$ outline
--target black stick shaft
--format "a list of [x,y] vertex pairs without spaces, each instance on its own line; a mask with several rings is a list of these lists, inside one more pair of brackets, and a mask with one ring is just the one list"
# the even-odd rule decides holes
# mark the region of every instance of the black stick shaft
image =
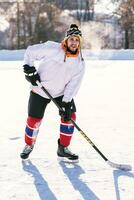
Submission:
[[[70,120],[74,126],[79,132],[88,142],[88,144],[89,142],[92,146],[99,154],[105,161],[109,161],[108,160],[104,155],[97,147],[90,139],[80,128],[75,122],[73,119]],[[37,83],[38,85],[46,94],[53,102],[57,107],[59,110],[63,111],[63,109],[59,106],[55,100],[47,90],[38,82]]]
[[101,156],[105,161],[109,161],[108,160],[104,155],[97,147],[91,140],[79,127],[75,122],[75,121],[71,119],[71,121],[74,126],[85,139],[89,142],[92,146]]

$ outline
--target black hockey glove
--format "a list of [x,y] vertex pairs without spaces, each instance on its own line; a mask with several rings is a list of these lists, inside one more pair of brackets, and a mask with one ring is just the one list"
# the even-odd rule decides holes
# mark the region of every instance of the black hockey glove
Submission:
[[62,107],[63,111],[60,110],[59,113],[59,115],[63,118],[65,122],[69,121],[71,118],[71,113],[72,115],[71,109],[72,103],[71,102],[67,102],[66,104],[66,102],[62,102]]
[[32,85],[36,86],[36,84],[37,86],[36,81],[38,81],[40,82],[40,78],[38,73],[37,72],[37,71],[34,66],[30,67],[30,66],[26,64],[24,65],[23,66],[24,70],[22,71],[24,71],[26,80],[30,82]]

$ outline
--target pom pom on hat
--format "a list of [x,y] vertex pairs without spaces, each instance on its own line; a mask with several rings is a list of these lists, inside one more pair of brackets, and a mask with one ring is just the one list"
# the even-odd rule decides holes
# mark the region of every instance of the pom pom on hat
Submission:
[[74,28],[78,29],[78,26],[76,24],[72,24],[71,23],[70,28]]

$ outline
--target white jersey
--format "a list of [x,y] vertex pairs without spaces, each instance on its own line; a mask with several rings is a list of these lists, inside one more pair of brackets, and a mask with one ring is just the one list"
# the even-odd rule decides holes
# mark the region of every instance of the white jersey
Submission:
[[[78,91],[84,73],[85,65],[84,61],[81,60],[81,56],[79,55],[76,57],[67,57],[65,63],[64,60],[65,53],[62,48],[60,43],[52,42],[53,41],[50,41],[40,44],[33,45],[28,47],[25,53],[24,58],[24,64],[28,64],[30,66],[35,66],[34,62],[38,60],[41,61],[37,70],[40,77],[41,83],[48,91],[52,96],[53,98],[58,97],[63,95],[63,101],[67,102],[71,101]],[[42,89],[37,86],[31,86],[31,90],[43,97],[48,98],[46,94],[42,91]]]

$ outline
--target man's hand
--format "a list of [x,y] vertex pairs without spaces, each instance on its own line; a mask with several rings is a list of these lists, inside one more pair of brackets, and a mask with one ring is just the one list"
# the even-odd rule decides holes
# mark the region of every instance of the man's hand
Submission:
[[24,65],[23,66],[24,70],[22,71],[24,71],[26,80],[30,82],[31,84],[35,86],[36,85],[37,87],[36,81],[39,81],[40,83],[40,78],[38,73],[37,72],[37,71],[34,66],[30,67],[30,66],[26,64]]
[[62,107],[63,111],[60,110],[59,113],[59,115],[63,118],[65,122],[69,121],[71,118],[71,114],[72,114],[71,110],[71,106],[72,106],[71,102],[62,102]]

